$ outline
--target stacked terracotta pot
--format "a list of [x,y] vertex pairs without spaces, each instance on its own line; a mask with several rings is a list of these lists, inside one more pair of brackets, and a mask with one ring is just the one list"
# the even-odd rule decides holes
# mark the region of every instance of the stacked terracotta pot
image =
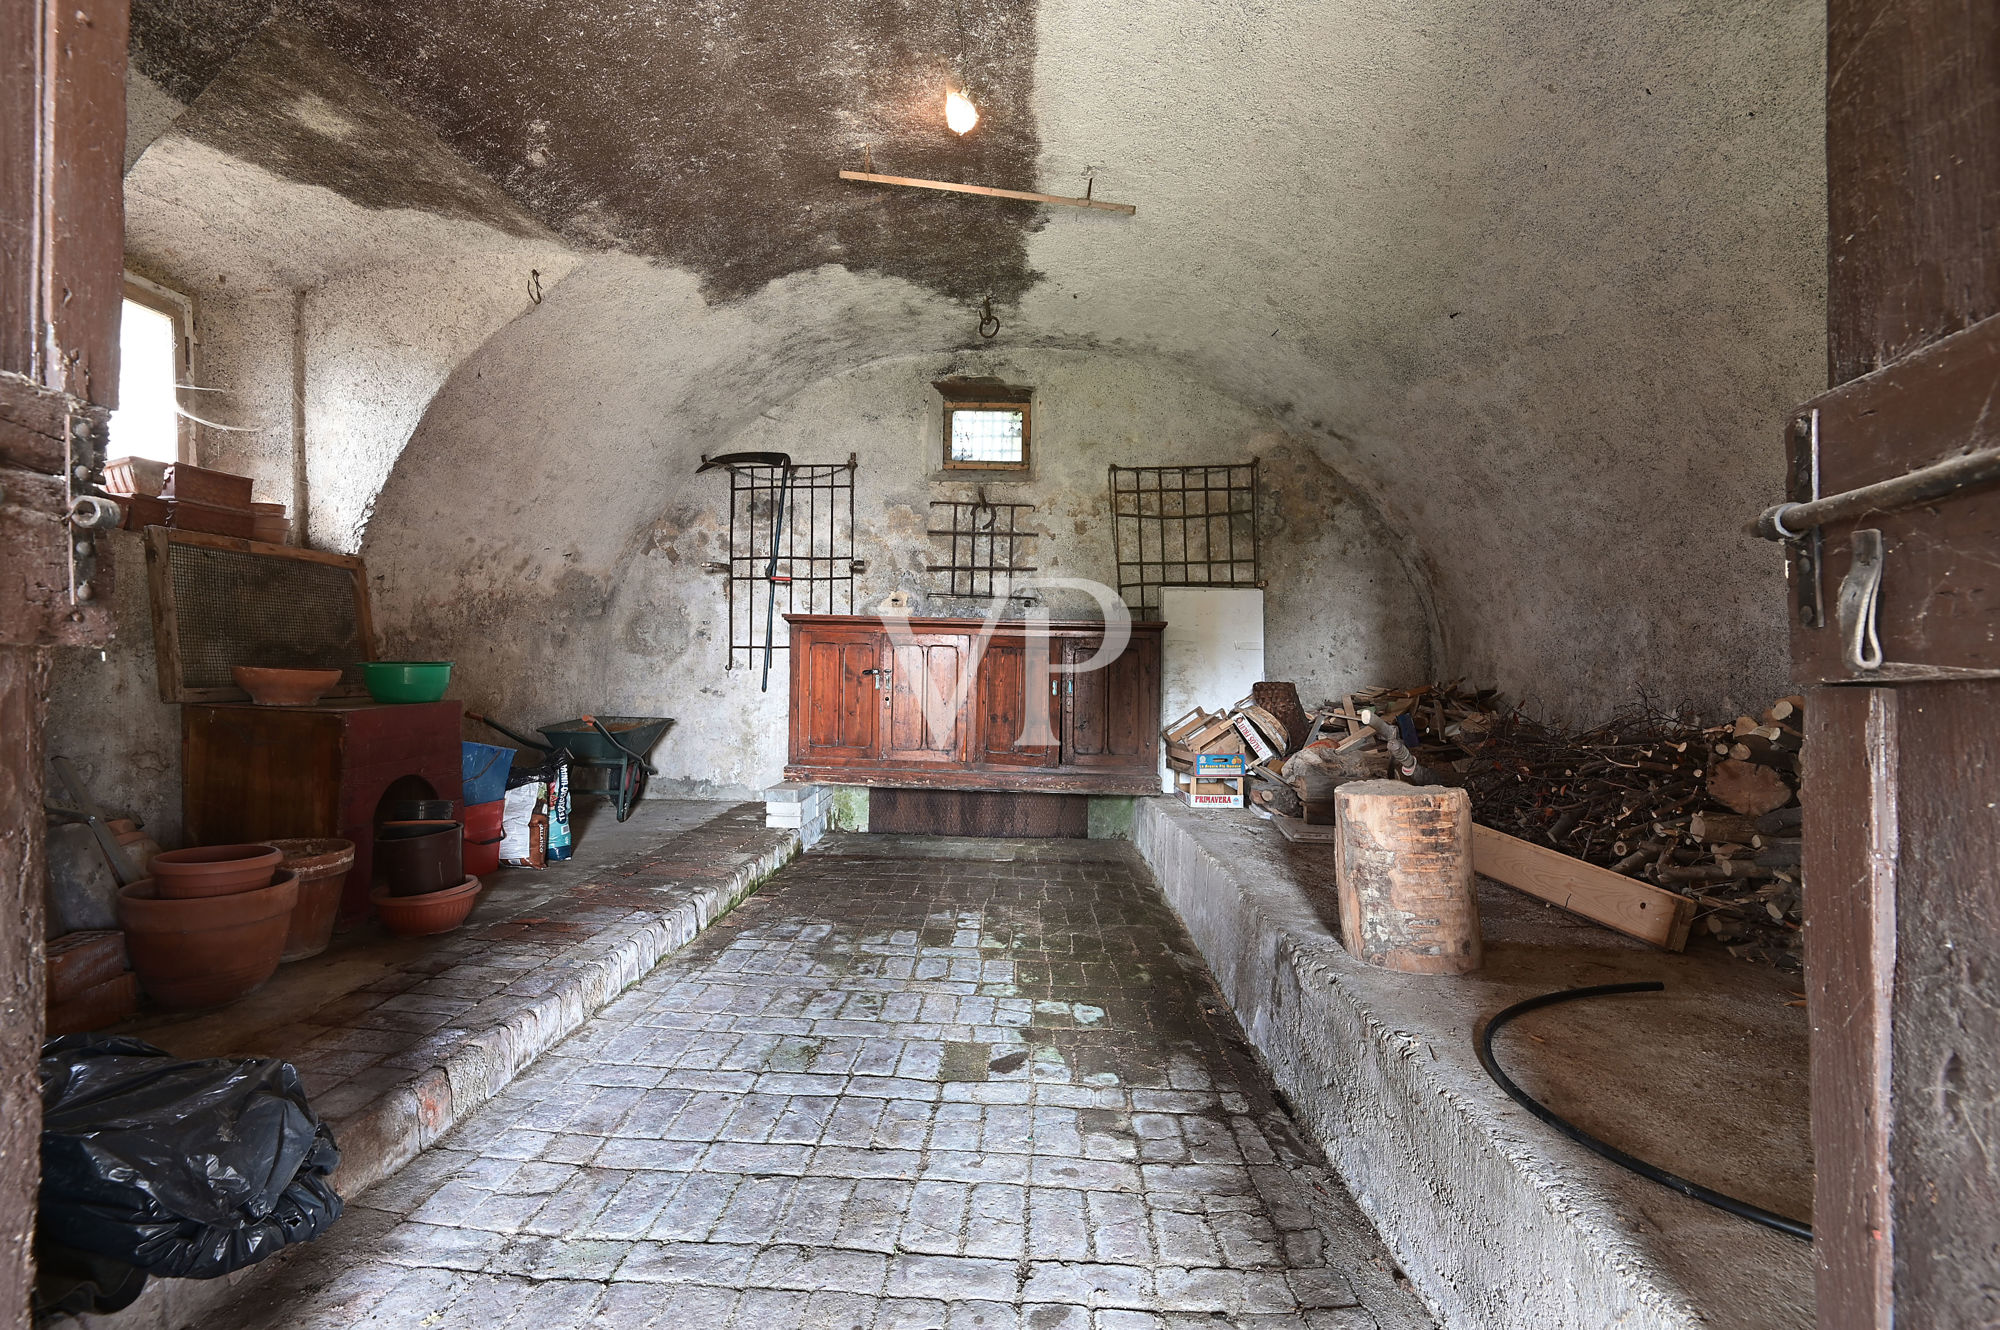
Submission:
[[451,931],[461,924],[474,906],[481,884],[479,878],[465,873],[463,854],[463,825],[448,818],[387,821],[378,828],[374,850],[375,884],[370,897],[386,929],[400,936],[421,936]]
[[119,913],[133,967],[149,997],[169,1008],[203,1008],[234,1002],[267,980],[279,964],[298,893],[298,873],[284,869],[282,851],[268,844],[205,847],[161,853],[151,860],[152,877],[130,884],[120,892]]

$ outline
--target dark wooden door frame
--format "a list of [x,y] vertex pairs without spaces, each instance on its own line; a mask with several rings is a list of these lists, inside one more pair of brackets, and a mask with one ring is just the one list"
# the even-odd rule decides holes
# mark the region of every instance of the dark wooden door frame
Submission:
[[[2000,725],[2000,679],[1950,676],[1936,666],[1983,662],[1993,611],[1939,600],[1939,621],[1884,623],[1886,656],[1928,662],[1891,684],[1820,683],[1809,696],[1806,784],[1807,978],[1811,1021],[1818,1326],[1830,1330],[1991,1325],[2000,1296],[2000,1174],[1983,1132],[2000,1078],[2000,1024],[1976,1015],[1996,998],[1996,826],[2000,768],[1990,731]],[[2000,314],[2000,9],[1987,0],[1829,0],[1828,29],[1829,404],[1873,393],[1890,402],[1895,379],[1947,351],[1946,338]],[[1927,525],[1914,540],[1902,518],[1869,519],[1906,557],[1942,569],[1936,543],[1965,558],[1955,585],[1939,576],[1894,591],[1910,598],[1977,591],[2000,548],[2000,531],[1950,505],[1911,516]],[[1913,467],[1975,440],[1932,428],[1919,393],[1889,404]],[[1794,594],[1794,668],[1818,681],[1829,678],[1824,637],[1839,628],[1806,622]],[[1846,572],[1848,525],[1828,534],[1827,588]],[[1813,429],[1809,411],[1791,441],[1795,457]]]
[[128,10],[123,0],[0,0],[0,733],[10,741],[0,747],[0,912],[11,922],[0,942],[0,1330],[23,1330],[30,1322],[40,1109],[36,1063],[43,1026],[43,735],[52,647],[108,642],[108,580],[99,576],[96,600],[78,602],[71,597],[66,480],[74,449],[93,451],[116,399],[123,274],[122,179]]

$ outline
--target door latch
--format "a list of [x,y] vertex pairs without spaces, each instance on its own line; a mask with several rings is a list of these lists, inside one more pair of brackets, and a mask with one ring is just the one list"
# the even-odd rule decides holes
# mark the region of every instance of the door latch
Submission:
[[1885,556],[1882,534],[1879,529],[1856,529],[1851,536],[1852,562],[1839,590],[1836,611],[1841,630],[1846,663],[1858,671],[1874,671],[1881,667],[1883,659],[1877,627],[1880,588]]

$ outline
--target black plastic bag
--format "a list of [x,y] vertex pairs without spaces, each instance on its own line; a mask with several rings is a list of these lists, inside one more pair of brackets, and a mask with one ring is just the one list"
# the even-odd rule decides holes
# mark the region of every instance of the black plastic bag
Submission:
[[40,1063],[43,1117],[39,1236],[47,1241],[128,1263],[152,1275],[211,1279],[257,1262],[289,1244],[315,1238],[339,1217],[343,1205],[327,1179],[340,1160],[332,1135],[311,1110],[295,1068],[274,1059],[179,1060],[137,1039],[74,1035],[47,1042]]

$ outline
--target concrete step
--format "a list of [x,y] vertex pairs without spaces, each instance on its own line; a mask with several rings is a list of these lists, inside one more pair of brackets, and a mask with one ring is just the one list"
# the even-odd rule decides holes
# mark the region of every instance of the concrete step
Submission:
[[1684,1176],[1794,1218],[1811,1218],[1804,1011],[1790,1004],[1799,979],[1738,961],[1711,944],[1677,956],[1643,945],[1482,880],[1483,970],[1467,977],[1392,974],[1357,962],[1338,943],[1332,845],[1292,845],[1252,812],[1196,812],[1168,799],[1143,799],[1135,815],[1133,839],[1181,916],[1299,1121],[1314,1135],[1442,1325],[1513,1330],[1614,1327],[1633,1330],[1802,1330],[1814,1321],[1809,1244],[1723,1213],[1621,1170],[1537,1121],[1494,1086],[1475,1058],[1474,1033],[1485,1019],[1523,997],[1589,984],[1662,979],[1666,994],[1610,998],[1524,1017],[1497,1041],[1500,1060],[1529,1092],[1597,1135]]
[[[269,989],[222,1013],[138,1022],[130,1031],[182,1056],[245,1055],[281,1057],[297,1063],[313,1102],[332,1127],[343,1157],[333,1182],[350,1201],[418,1156],[668,955],[685,946],[801,851],[798,831],[764,828],[761,807],[750,803],[698,814],[693,825],[647,838],[643,821],[662,812],[650,804],[603,842],[624,847],[610,862],[570,864],[553,889],[537,889],[536,874],[513,874],[455,935],[375,943],[385,977],[286,1024],[233,1036],[218,1027],[255,1019],[254,1007],[275,1000]],[[81,1317],[70,1323],[113,1330],[173,1330],[201,1324],[220,1305],[243,1295],[286,1259],[283,1253],[271,1260],[214,1280],[154,1279],[136,1303],[114,1317]],[[412,1049],[364,1071],[340,1074],[336,1048],[343,1023],[377,1033],[368,1016],[386,1004],[446,1021],[434,1034],[410,1036]],[[496,970],[515,977],[502,990],[475,1002],[456,996],[454,975]],[[366,962],[329,956],[328,974]],[[593,837],[579,840],[579,860],[590,856]]]

